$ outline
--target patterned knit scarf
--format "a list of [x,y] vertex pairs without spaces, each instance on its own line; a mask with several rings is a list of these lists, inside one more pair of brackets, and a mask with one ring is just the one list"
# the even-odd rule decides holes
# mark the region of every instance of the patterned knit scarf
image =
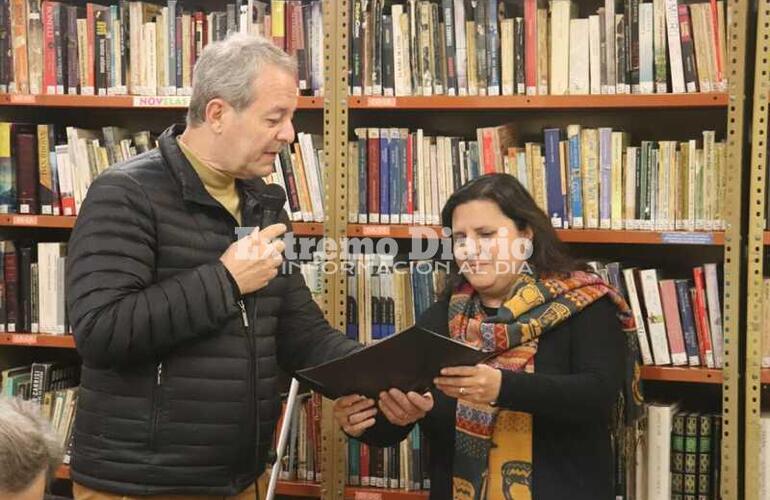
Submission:
[[[537,279],[525,274],[518,275],[509,298],[493,317],[486,317],[479,298],[470,284],[464,282],[454,290],[449,302],[449,328],[451,337],[490,352],[500,353],[486,363],[494,367],[505,370],[532,372],[540,336],[554,328],[602,297],[608,296],[617,307],[618,314],[627,343],[626,382],[623,392],[619,395],[615,426],[616,447],[625,442],[622,437],[640,414],[642,402],[639,380],[638,350],[636,332],[632,312],[621,295],[594,274],[578,271],[562,277]],[[503,497],[518,500],[532,499],[531,415],[458,400],[456,415],[456,437],[453,478],[454,499],[484,500]],[[504,427],[506,432],[519,433],[519,437],[493,449],[492,436],[497,440],[496,425]],[[525,450],[510,449],[528,443]],[[491,462],[503,470],[490,470]]]

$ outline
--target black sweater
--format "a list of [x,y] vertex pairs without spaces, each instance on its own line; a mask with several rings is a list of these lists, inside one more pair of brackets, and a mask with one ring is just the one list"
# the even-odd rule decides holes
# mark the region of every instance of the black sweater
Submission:
[[[613,461],[609,430],[611,410],[623,380],[625,343],[614,305],[607,299],[601,299],[560,326],[542,335],[535,359],[535,374],[504,372],[498,403],[499,407],[533,414],[533,494],[535,500],[600,500],[613,498]],[[420,423],[429,441],[430,456],[431,500],[444,500],[452,498],[452,477],[454,449],[456,401],[434,389],[434,408]],[[405,437],[410,429],[388,425],[381,416],[377,426],[360,439],[378,446],[392,445]],[[435,304],[418,320],[417,325],[448,336],[448,303],[444,301]],[[499,484],[489,488],[501,488]]]

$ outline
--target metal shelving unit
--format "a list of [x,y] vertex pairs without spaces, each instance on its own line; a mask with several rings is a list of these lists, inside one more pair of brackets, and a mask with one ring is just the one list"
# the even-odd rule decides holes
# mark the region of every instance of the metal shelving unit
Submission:
[[745,404],[744,415],[745,425],[744,452],[744,499],[755,500],[760,498],[760,419],[762,398],[761,346],[763,323],[763,277],[766,246],[764,228],[766,190],[765,183],[767,172],[768,94],[770,90],[770,0],[758,0],[753,103],[749,195],[748,225],[746,335],[745,384]]

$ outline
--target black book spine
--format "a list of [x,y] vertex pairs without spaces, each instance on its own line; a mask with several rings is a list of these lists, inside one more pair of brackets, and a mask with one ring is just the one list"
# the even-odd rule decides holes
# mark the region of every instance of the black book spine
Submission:
[[395,96],[395,79],[394,70],[393,47],[393,27],[391,15],[384,15],[382,19],[383,25],[383,35],[382,39],[383,61],[382,65],[383,71],[383,95],[388,96]]
[[18,330],[25,332],[30,331],[32,320],[32,314],[31,291],[32,291],[31,280],[32,247],[20,247],[19,276],[19,294],[21,301],[21,316],[17,326]]

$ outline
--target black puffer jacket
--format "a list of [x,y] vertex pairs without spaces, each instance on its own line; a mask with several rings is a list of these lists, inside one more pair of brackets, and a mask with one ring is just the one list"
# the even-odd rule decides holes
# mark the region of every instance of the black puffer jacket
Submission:
[[[299,273],[280,274],[266,288],[239,299],[219,257],[235,239],[236,220],[208,194],[174,139],[182,130],[178,125],[162,134],[159,148],[109,169],[92,183],[70,240],[67,277],[68,309],[83,367],[74,437],[73,480],[90,488],[127,495],[176,494],[234,495],[253,482],[263,469],[279,409],[276,387],[278,365],[288,372],[345,354],[359,347],[328,326]],[[261,180],[237,183],[242,197],[243,226],[256,226],[262,213],[254,195],[265,186]]]

